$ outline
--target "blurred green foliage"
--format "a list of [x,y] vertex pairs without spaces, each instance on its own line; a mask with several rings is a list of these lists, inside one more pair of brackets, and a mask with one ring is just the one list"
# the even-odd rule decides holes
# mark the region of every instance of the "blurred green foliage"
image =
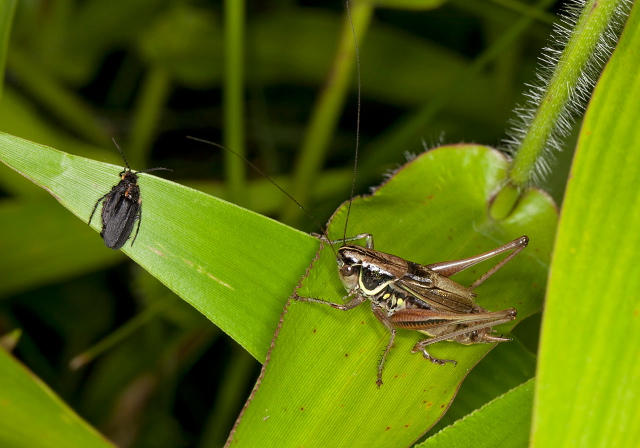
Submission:
[[[21,327],[23,332],[15,353],[78,413],[120,446],[159,447],[221,445],[258,374],[258,364],[238,346],[121,253],[107,250],[95,233],[57,204],[47,193],[7,168],[0,168],[0,232],[10,237],[26,255],[21,264],[0,266],[0,335]],[[134,169],[165,165],[175,170],[170,178],[223,198],[229,197],[222,170],[224,153],[185,139],[187,135],[223,141],[222,83],[224,74],[223,5],[215,1],[156,0],[18,1],[7,50],[5,82],[0,105],[0,130],[77,155],[122,164],[110,140],[116,138]],[[405,153],[417,153],[438,143],[463,141],[499,145],[514,104],[519,102],[549,32],[549,14],[539,11],[529,16],[493,2],[457,0],[426,10],[375,9],[365,37],[359,42],[362,90],[360,193],[381,181],[383,173],[403,162]],[[246,79],[246,143],[249,158],[286,188],[318,94],[328,76],[344,15],[342,2],[283,1],[247,2],[245,55]],[[347,101],[321,170],[313,181],[308,208],[321,223],[349,194],[355,139],[357,94],[353,77]],[[249,208],[276,217],[289,200],[256,173],[249,173]],[[566,178],[567,163],[560,163],[547,188],[559,201]],[[529,17],[519,33],[509,33],[515,23]],[[421,112],[420,126],[405,126]],[[312,224],[300,220],[299,227],[317,231]],[[535,330],[528,338],[537,341]]]

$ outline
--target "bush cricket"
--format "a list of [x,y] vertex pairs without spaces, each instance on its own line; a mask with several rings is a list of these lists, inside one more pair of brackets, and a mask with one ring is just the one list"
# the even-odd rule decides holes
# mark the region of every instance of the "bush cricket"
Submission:
[[[336,253],[339,276],[347,292],[345,299],[351,299],[342,304],[330,302],[314,298],[295,296],[297,300],[324,304],[340,310],[348,311],[370,299],[373,315],[390,331],[390,338],[379,364],[376,383],[379,388],[383,384],[382,375],[385,361],[393,345],[397,329],[416,330],[432,338],[416,342],[412,352],[422,352],[424,358],[436,364],[443,365],[448,362],[457,364],[455,360],[436,358],[428,353],[426,346],[442,341],[454,341],[465,345],[507,341],[511,339],[493,335],[492,327],[515,319],[517,312],[512,308],[496,312],[489,312],[475,303],[473,290],[501,268],[528,245],[528,236],[522,236],[493,250],[465,259],[423,265],[409,261],[394,255],[374,250],[373,236],[367,233],[336,241],[330,241],[324,236],[318,236],[325,244],[343,243]],[[511,250],[511,253],[474,282],[470,287],[463,286],[448,277],[481,262]],[[355,241],[365,239],[365,246],[344,244],[348,241]]]

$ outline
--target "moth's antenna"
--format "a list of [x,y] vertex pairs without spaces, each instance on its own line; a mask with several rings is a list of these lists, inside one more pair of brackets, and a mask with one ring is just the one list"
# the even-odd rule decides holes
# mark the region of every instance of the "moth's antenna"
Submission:
[[123,152],[117,143],[114,137],[112,140],[114,144],[120,153],[129,171],[131,171],[131,169],[125,156]]
[[162,170],[173,171],[173,170],[168,168],[162,167],[157,167],[153,168],[143,170],[135,172],[137,173],[147,173],[153,171]]
[[303,210],[311,219],[320,230],[326,239],[329,240],[328,236],[323,227],[305,207],[272,179],[256,165],[249,160],[244,156],[220,144],[206,140],[191,136],[186,136],[189,139],[211,145],[227,151],[233,154],[242,160],[270,182]]
[[[124,154],[114,138],[112,138],[113,143],[114,143],[121,155],[127,167],[128,171],[132,171]],[[135,172],[134,174],[139,173],[145,173],[153,171],[162,170],[172,171],[174,170],[168,168],[162,167],[156,167]]]
[[355,49],[357,80],[357,113],[356,134],[355,153],[354,160],[353,175],[350,196],[343,235],[343,245],[346,241],[346,236],[351,208],[355,191],[359,149],[361,110],[361,75],[359,59],[359,50],[356,33],[351,14],[348,0],[345,0],[345,3],[348,20],[351,27],[354,41]]

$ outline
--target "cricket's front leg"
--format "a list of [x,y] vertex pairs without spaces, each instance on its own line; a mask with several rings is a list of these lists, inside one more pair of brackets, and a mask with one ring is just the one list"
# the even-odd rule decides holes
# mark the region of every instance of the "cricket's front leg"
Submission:
[[294,294],[293,298],[296,300],[305,302],[318,303],[330,306],[333,308],[341,310],[346,311],[350,310],[356,307],[366,300],[367,298],[358,293],[351,292],[342,298],[344,300],[353,295],[353,297],[347,302],[342,304],[338,303],[330,302],[323,300],[311,297],[305,297]]
[[376,384],[379,388],[383,384],[382,377],[383,370],[385,361],[389,352],[393,346],[396,334],[396,330],[393,326],[386,313],[383,309],[372,306],[372,311],[375,317],[389,330],[390,334],[390,338],[386,348],[380,361],[378,367],[378,374]]

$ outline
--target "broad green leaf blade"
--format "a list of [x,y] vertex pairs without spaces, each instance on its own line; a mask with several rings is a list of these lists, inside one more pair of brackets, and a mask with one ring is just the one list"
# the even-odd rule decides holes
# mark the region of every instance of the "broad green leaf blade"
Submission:
[[[432,351],[435,356],[458,360],[458,367],[433,365],[410,350],[421,335],[408,331],[399,331],[384,372],[384,384],[379,390],[375,384],[377,363],[389,337],[388,332],[374,317],[366,304],[346,313],[318,304],[292,301],[288,306],[258,387],[233,436],[231,446],[269,446],[267,440],[274,440],[270,446],[353,446],[355,439],[362,447],[408,446],[436,422],[446,410],[467,373],[491,349],[489,345],[463,346],[449,342],[437,344]],[[540,309],[557,217],[555,207],[546,195],[533,189],[524,194],[513,215],[501,223],[489,220],[487,202],[505,178],[508,162],[497,151],[478,146],[441,147],[426,153],[405,166],[371,196],[354,200],[349,221],[348,236],[368,231],[375,236],[376,249],[394,254],[425,264],[469,256],[494,248],[523,234],[529,234],[531,245],[513,261],[477,289],[479,305],[491,310],[517,307],[519,320]],[[339,303],[345,292],[337,276],[334,252],[325,247],[304,280],[299,294]],[[343,237],[345,213],[344,206],[332,219],[328,235],[335,239]],[[456,280],[468,285],[491,266],[489,262],[456,276]]]
[[640,130],[637,123],[640,112],[640,52],[640,11],[636,3],[616,50],[596,87],[583,124],[564,203],[553,259],[541,340],[533,431],[533,445],[539,447],[591,447],[636,446],[640,437],[638,421],[640,394],[640,352],[638,346],[640,339],[640,265],[638,261],[640,238]]
[[[317,239],[272,220],[200,192],[148,174],[141,174],[139,178],[142,200],[142,222],[139,235],[134,245],[126,244],[122,250],[235,339],[260,361],[264,360],[273,333],[285,302],[319,246]],[[86,223],[97,200],[109,191],[120,179],[118,174],[123,168],[68,154],[5,134],[0,134],[0,160],[47,190],[68,209]],[[99,210],[93,218],[92,226],[96,231],[101,228]],[[103,243],[96,233],[95,244]]]
[[7,448],[35,448],[64,447],[73,448],[114,447],[69,408],[44,384],[15,360],[5,350],[0,348],[0,446]]
[[510,448],[527,447],[529,443],[530,429],[534,390],[534,380],[531,379],[508,392],[452,426],[446,428],[423,443],[416,446],[418,448],[441,447],[445,446],[450,448],[476,446]]

